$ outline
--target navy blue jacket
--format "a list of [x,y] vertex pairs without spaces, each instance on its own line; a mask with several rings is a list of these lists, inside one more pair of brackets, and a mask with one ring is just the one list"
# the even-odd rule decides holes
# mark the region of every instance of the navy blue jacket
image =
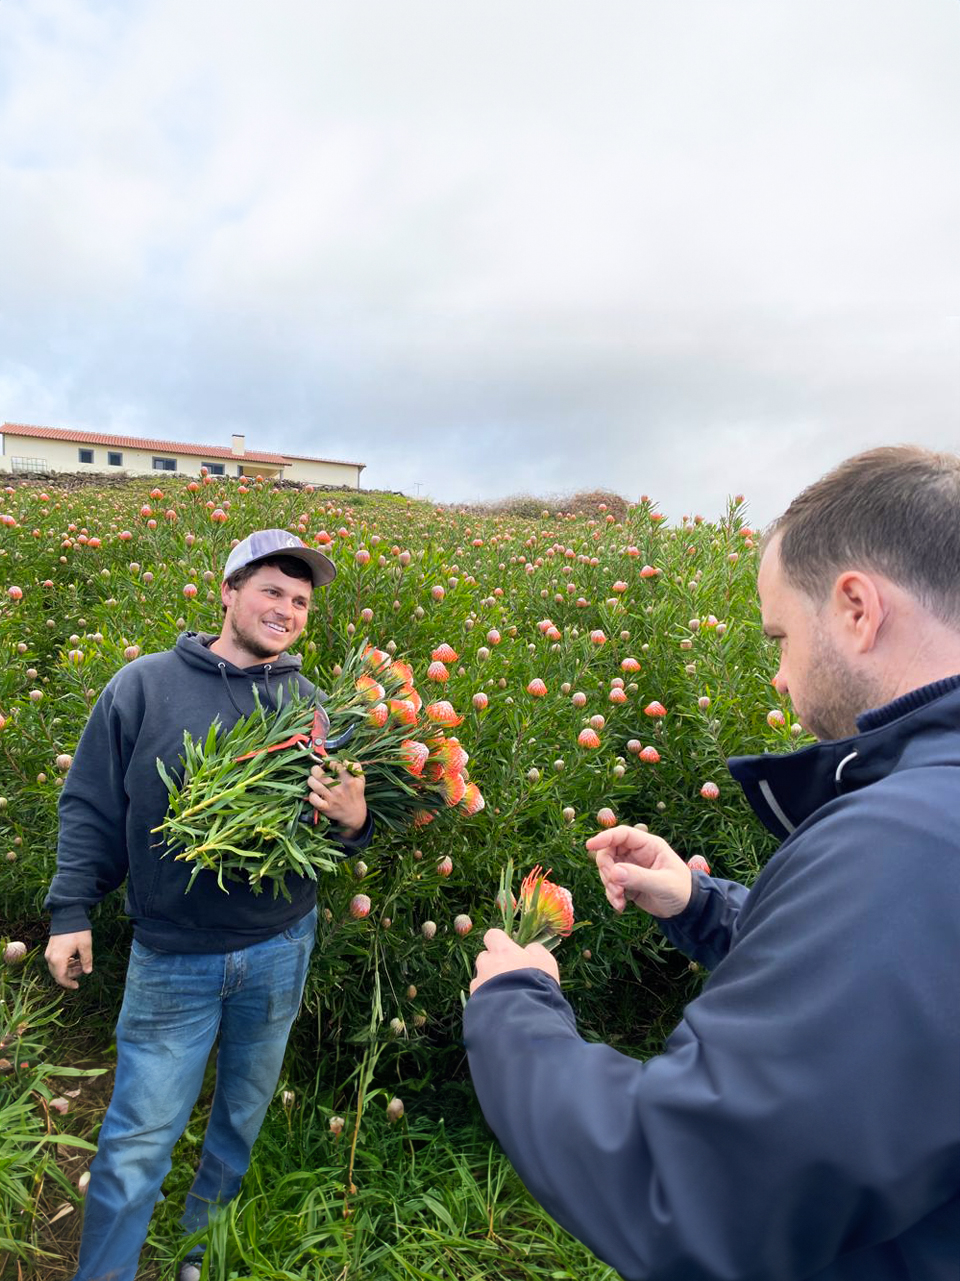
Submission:
[[[81,737],[60,796],[57,870],[44,905],[51,913],[51,934],[89,930],[88,909],[126,881],[126,909],[139,942],[164,951],[213,954],[241,949],[288,929],[316,904],[316,885],[311,879],[290,874],[285,878],[290,901],[266,888],[256,896],[246,881],[229,882],[229,893],[221,890],[213,873],[201,872],[187,894],[190,867],[168,855],[152,831],[166,816],[169,797],[155,762],[161,758],[171,775],[180,776],[185,730],[195,739],[204,737],[215,717],[228,732],[241,717],[254,711],[254,686],[264,707],[275,703],[278,686],[309,694],[315,687],[300,673],[301,657],[283,653],[273,662],[240,669],[208,648],[216,636],[182,633],[173,650],[141,657],[115,673],[97,701]],[[357,849],[369,843],[373,825],[369,819],[364,830],[344,848]]]
[[698,873],[688,909],[661,926],[674,943],[713,971],[659,1055],[643,1063],[577,1035],[573,1012],[553,980],[538,970],[519,970],[487,981],[466,1004],[465,1036],[475,1088],[488,1121],[529,1189],[554,1217],[626,1278],[665,1281],[958,1281],[960,1263],[960,676],[917,690],[859,719],[859,735],[784,755],[734,759],[729,766],[766,823],[786,838],[750,889]]

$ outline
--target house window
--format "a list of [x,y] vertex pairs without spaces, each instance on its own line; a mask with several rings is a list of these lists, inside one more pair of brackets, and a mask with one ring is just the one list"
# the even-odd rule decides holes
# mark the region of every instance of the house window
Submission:
[[153,470],[170,471],[176,471],[176,459],[172,458],[153,457]]
[[210,475],[216,475],[221,476],[225,474],[225,465],[222,463],[208,462],[204,462],[200,465],[207,468]]
[[108,466],[123,466],[123,459],[122,452],[114,451],[108,451]]
[[48,471],[47,459],[11,456],[11,470],[15,472],[38,473]]
[[94,450],[89,448],[79,448],[79,463],[92,464],[94,463]]

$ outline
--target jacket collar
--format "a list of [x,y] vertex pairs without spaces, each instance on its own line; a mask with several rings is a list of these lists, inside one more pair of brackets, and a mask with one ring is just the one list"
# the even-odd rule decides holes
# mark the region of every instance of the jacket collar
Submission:
[[904,764],[945,763],[940,734],[949,731],[955,736],[956,765],[960,763],[960,675],[954,675],[912,691],[879,708],[865,712],[857,718],[858,734],[845,739],[825,741],[786,755],[766,754],[731,758],[727,763],[732,775],[740,784],[751,806],[768,829],[783,840],[825,803],[843,794],[870,785]]

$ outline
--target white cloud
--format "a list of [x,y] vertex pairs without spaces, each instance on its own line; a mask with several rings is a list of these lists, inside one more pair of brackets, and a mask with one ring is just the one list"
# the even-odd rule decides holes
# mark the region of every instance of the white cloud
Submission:
[[0,393],[0,416],[214,441],[242,429],[251,444],[364,459],[366,483],[405,488],[421,481],[437,499],[600,485],[658,496],[673,516],[695,508],[712,515],[735,488],[761,494],[771,517],[799,486],[857,447],[904,438],[955,448],[960,395],[960,124],[960,19],[954,4],[884,0],[778,6],[761,0],[572,3],[563,0],[339,3],[159,0],[135,6],[65,0],[0,5]]

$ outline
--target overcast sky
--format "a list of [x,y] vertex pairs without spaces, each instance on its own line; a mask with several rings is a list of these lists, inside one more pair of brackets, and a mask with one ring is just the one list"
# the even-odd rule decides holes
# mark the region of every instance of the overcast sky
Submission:
[[717,516],[730,492],[745,491],[757,524],[772,518],[803,485],[858,448],[904,440],[960,449],[960,5],[950,0],[313,0],[0,0],[0,419],[223,445],[242,431],[249,447],[365,461],[364,483],[450,501],[605,486],[632,498],[648,492],[674,520],[687,511]]

